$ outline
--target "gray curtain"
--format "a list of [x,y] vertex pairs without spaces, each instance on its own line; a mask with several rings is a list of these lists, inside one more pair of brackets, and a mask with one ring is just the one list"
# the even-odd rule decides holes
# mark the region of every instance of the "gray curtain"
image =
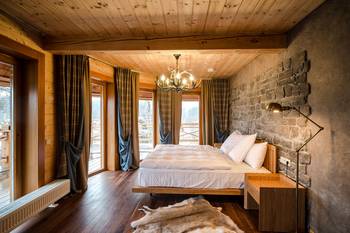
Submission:
[[174,91],[166,91],[158,88],[157,91],[158,108],[159,122],[159,139],[161,144],[178,144],[179,142],[181,122],[181,108],[182,98],[181,93]]
[[131,168],[137,168],[139,164],[139,151],[138,128],[138,87],[139,77],[138,73],[132,71],[128,69],[119,68],[115,68],[115,80],[117,101],[118,138],[118,150],[120,166],[123,171],[127,171]]
[[215,143],[222,143],[226,139],[229,134],[229,107],[230,89],[229,80],[223,79],[217,79],[213,80],[203,80],[201,83],[201,120],[202,124],[201,131],[202,129],[201,137],[202,135],[201,142],[204,144],[212,145]]
[[90,152],[90,135],[91,119],[90,87],[89,64],[89,60],[87,56],[79,55],[59,55],[54,57],[54,68],[55,72],[56,88],[55,92],[57,96],[57,127],[59,144],[57,160],[57,178],[68,177],[71,182],[71,188],[72,192],[84,191],[87,189],[88,171],[88,164]]

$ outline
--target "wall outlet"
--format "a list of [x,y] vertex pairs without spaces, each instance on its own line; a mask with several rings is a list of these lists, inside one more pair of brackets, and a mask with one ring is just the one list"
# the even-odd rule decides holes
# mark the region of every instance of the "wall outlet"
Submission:
[[291,163],[290,159],[284,157],[280,157],[279,160],[279,162],[285,165],[290,165]]

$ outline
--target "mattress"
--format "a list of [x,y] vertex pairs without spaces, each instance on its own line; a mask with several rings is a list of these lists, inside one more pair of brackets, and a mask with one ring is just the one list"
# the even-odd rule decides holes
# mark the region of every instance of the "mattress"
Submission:
[[[138,173],[137,186],[159,186],[166,187],[189,188],[209,188],[213,189],[232,188],[244,188],[244,173],[270,173],[270,171],[263,167],[259,169],[255,169],[244,163],[240,164],[237,164],[232,161],[229,170],[205,170],[177,169],[145,168],[139,168]],[[224,154],[221,156],[228,156]]]

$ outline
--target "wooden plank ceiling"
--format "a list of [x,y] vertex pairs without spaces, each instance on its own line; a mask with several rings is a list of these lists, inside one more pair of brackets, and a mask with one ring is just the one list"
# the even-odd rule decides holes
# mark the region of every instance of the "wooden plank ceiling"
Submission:
[[[282,34],[288,31],[321,4],[325,0],[186,0],[52,0],[48,1],[36,0],[12,0],[10,1],[1,1],[0,8],[3,13],[39,32],[44,37],[43,41],[69,41],[73,44],[83,40],[93,41],[97,42],[110,39],[161,38],[173,38],[188,36],[257,36]],[[192,71],[197,77],[205,78],[224,77],[231,76],[257,56],[263,51],[249,49],[249,51],[224,50],[214,51],[185,51],[181,61],[182,67]],[[172,56],[174,51],[129,52],[124,53],[110,51],[96,51],[89,53],[95,57],[119,66],[125,66],[152,76],[166,72],[175,62]],[[213,72],[208,72],[208,68],[213,68]]]

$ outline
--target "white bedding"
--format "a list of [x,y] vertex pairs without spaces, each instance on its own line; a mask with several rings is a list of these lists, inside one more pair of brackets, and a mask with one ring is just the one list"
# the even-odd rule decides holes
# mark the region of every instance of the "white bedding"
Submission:
[[[153,160],[149,160],[148,156],[141,164],[138,173],[137,185],[142,186],[159,186],[168,187],[191,188],[211,188],[215,189],[228,188],[243,188],[244,184],[244,173],[270,173],[266,168],[255,169],[244,163],[238,164],[234,162],[225,154],[221,153],[220,161],[226,161],[225,169],[204,169],[203,164],[197,166],[198,161],[194,161],[187,165],[187,168],[181,165],[181,169],[172,169],[159,166],[145,167],[145,161],[156,162]],[[163,156],[167,156],[166,153],[170,152],[174,157],[176,153],[182,149],[194,151],[203,151],[199,153],[211,151],[215,151],[218,153],[217,149],[210,146],[196,146],[162,145],[156,147],[156,150],[162,151]],[[209,160],[207,166],[210,166],[216,162]],[[172,160],[168,160],[167,163],[172,163]],[[178,151],[173,153],[169,151]],[[181,162],[189,162],[183,160]],[[198,155],[200,159],[202,157]],[[173,156],[169,156],[170,159]]]
[[222,154],[219,150],[213,147],[205,145],[192,146],[176,145],[157,145],[155,149],[140,163],[140,168],[151,168],[156,169],[160,168],[164,169],[193,170],[228,170],[231,168],[230,165],[231,160],[227,157]]

